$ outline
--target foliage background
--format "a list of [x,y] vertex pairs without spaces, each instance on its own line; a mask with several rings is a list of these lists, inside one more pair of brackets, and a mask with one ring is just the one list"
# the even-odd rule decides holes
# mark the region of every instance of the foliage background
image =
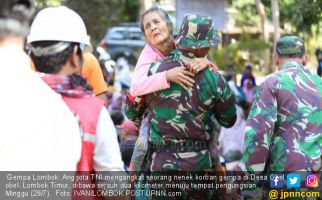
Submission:
[[[47,6],[67,5],[80,14],[85,21],[89,34],[92,38],[92,43],[95,47],[104,36],[108,28],[122,22],[137,22],[140,8],[140,0],[36,0],[36,5],[40,8]],[[314,65],[315,59],[314,54],[315,50],[318,46],[322,47],[322,39],[321,35],[322,25],[322,0],[278,0],[280,16],[280,26],[285,31],[281,34],[296,34],[305,39],[307,52],[309,53],[310,59]],[[263,62],[263,50],[272,48],[272,42],[266,43],[260,37],[244,33],[234,42],[228,41],[224,44],[224,48],[220,48],[216,50],[212,50],[210,54],[213,59],[218,65],[222,69],[241,71],[245,63],[251,63],[255,65],[257,70],[261,71]],[[242,28],[246,26],[256,27],[260,28],[260,19],[256,9],[255,0],[228,0],[228,6],[234,8],[238,11],[236,18],[236,26]],[[271,0],[261,0],[265,7],[265,11],[268,19],[272,18]]]
[[[304,39],[306,47],[306,51],[309,55],[310,65],[314,68],[316,61],[314,53],[317,47],[322,47],[322,0],[278,0],[280,19],[280,26],[283,31],[281,35],[293,34],[298,35]],[[263,73],[263,53],[266,48],[272,53],[273,42],[265,43],[262,38],[254,35],[250,35],[245,32],[241,34],[236,43],[229,41],[225,44],[225,47],[211,52],[213,59],[222,70],[241,72],[246,63],[254,64],[256,72]],[[236,26],[241,28],[249,26],[250,27],[260,27],[260,18],[256,9],[255,0],[229,0],[229,7],[235,8],[238,12],[236,19]],[[265,11],[268,19],[271,21],[272,17],[271,0],[261,0],[265,7]],[[272,34],[270,40],[272,42]]]
[[104,36],[108,28],[121,22],[136,22],[138,18],[139,10],[140,5],[139,0],[36,0],[36,5],[40,8],[50,6],[65,5],[71,8],[77,12],[82,17],[85,22],[87,29],[89,35],[91,35],[91,41],[94,46],[96,46]]

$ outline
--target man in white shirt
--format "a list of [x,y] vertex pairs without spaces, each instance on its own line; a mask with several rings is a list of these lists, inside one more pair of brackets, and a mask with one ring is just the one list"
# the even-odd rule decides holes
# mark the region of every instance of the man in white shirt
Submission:
[[1,0],[0,5],[0,62],[2,74],[0,78],[0,90],[2,94],[0,100],[0,171],[74,171],[80,158],[81,146],[80,130],[77,120],[67,106],[63,101],[61,96],[50,89],[35,72],[31,71],[28,57],[23,51],[24,38],[28,32],[29,28],[29,19],[32,15],[34,7],[34,0],[19,1],[9,0]]

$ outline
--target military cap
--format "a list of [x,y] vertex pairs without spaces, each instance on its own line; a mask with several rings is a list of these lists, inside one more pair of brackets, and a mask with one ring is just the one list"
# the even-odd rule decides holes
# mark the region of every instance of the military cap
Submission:
[[304,43],[302,39],[296,36],[285,36],[278,39],[276,45],[276,50],[279,56],[284,56],[299,57],[303,56],[303,55],[305,51]]
[[194,49],[203,48],[214,46],[215,46],[222,41],[221,40],[216,30],[214,30],[213,23],[212,19],[210,17],[197,15],[198,14],[194,14],[190,15],[186,15],[184,18],[180,28],[178,36],[176,40],[177,45],[178,44],[179,48],[190,48]]

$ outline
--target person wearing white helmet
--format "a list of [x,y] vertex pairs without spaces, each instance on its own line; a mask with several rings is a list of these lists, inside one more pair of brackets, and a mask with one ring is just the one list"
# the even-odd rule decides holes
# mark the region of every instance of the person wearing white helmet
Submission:
[[30,70],[28,57],[23,51],[24,39],[29,30],[29,20],[33,14],[34,6],[34,0],[0,0],[0,59],[2,75],[0,79],[0,90],[3,94],[0,99],[0,163],[0,171],[74,171],[80,158],[81,148],[81,144],[79,126],[76,118],[63,101],[61,95],[54,92],[45,84],[37,74]]
[[62,41],[80,43],[85,45],[89,48],[91,48],[90,42],[90,38],[87,34],[86,26],[80,16],[75,12],[68,8],[64,6],[58,7],[52,7],[46,8],[40,11],[36,16],[31,26],[30,32],[27,38],[27,42],[30,43],[36,41]]
[[[35,64],[37,71],[42,72],[41,77],[52,89],[63,96],[63,99],[73,112],[78,115],[82,129],[82,140],[83,142],[81,160],[78,166],[78,172],[83,171],[95,172],[104,171],[124,171],[124,167],[119,148],[116,131],[112,121],[105,107],[103,101],[95,97],[91,88],[83,77],[78,74],[81,70],[83,57],[83,53],[89,46],[89,38],[87,34],[85,25],[81,17],[74,11],[64,6],[58,7],[51,7],[41,10],[35,18],[31,26],[30,33],[27,40],[31,48],[30,56]],[[92,199],[100,199],[100,196],[93,196]]]
[[[33,26],[27,40],[28,44],[34,41],[48,40],[46,41],[58,41],[79,42],[86,47],[84,55],[84,66],[81,72],[86,78],[93,89],[95,95],[104,101],[106,106],[108,104],[106,96],[107,91],[107,87],[103,77],[103,75],[98,62],[94,55],[91,53],[92,49],[90,42],[90,38],[87,34],[86,28],[83,21],[76,23],[80,20],[78,14],[74,13],[65,12],[61,12],[61,16],[56,16],[50,13],[56,10],[50,10],[48,11],[39,13],[38,19],[33,24]],[[54,21],[60,24],[61,29],[57,30],[56,27],[49,23]],[[31,63],[32,69],[36,68],[33,63]],[[68,31],[63,31],[66,29]]]

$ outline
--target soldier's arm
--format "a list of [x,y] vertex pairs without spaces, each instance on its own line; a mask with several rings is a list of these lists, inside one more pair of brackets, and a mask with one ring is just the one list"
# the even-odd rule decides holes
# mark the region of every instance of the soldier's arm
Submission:
[[146,101],[145,97],[135,97],[130,94],[128,94],[126,100],[126,102],[125,113],[128,119],[133,121],[137,127],[140,127],[141,121],[143,117],[143,115],[147,107]]
[[235,123],[237,116],[235,104],[235,97],[233,93],[228,84],[222,76],[217,72],[215,75],[213,72],[213,76],[218,76],[215,79],[214,83],[218,84],[213,86],[214,91],[213,91],[216,98],[215,115],[215,116],[217,120],[220,124],[221,125],[227,128],[228,128],[232,127]]
[[[147,107],[146,98],[146,96],[140,96],[140,97],[132,95],[131,93],[128,93],[126,99],[125,113],[128,119],[134,122],[137,127],[140,127],[142,119],[143,119],[143,115]],[[148,77],[155,75],[157,72],[162,72],[162,70],[160,71],[159,69],[160,63],[161,65],[160,61],[151,64],[148,71]]]
[[273,84],[268,80],[259,87],[257,96],[253,103],[250,113],[248,117],[247,124],[245,129],[246,133],[245,147],[245,151],[243,155],[243,159],[239,166],[243,171],[254,172],[261,172],[265,169],[265,164],[267,161],[269,153],[269,149],[271,142],[275,126],[274,126],[277,119],[277,106],[276,95],[275,90],[271,88]]
[[[147,107],[146,98],[146,96],[136,97],[129,93],[127,96],[126,102],[125,113],[128,119],[132,120],[136,125],[138,127],[140,127],[141,121],[144,113]],[[171,69],[173,66],[182,65],[178,62],[169,62],[171,58],[165,58],[158,62],[152,63],[150,67],[148,72],[148,76],[151,76],[157,73],[165,71]]]

